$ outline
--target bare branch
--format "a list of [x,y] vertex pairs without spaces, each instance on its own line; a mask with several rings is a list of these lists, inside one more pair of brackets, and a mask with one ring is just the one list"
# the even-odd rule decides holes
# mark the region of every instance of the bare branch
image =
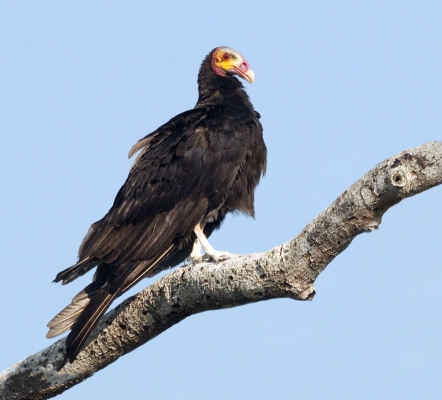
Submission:
[[0,376],[0,399],[46,399],[61,393],[131,351],[155,337],[190,315],[205,311],[238,306],[263,300],[284,297],[300,300],[311,300],[315,293],[314,282],[317,277],[334,258],[345,249],[358,234],[377,229],[385,212],[400,201],[442,183],[442,142],[433,142],[405,151],[382,162],[338,197],[331,205],[306,226],[300,234],[290,241],[265,253],[239,256],[219,264],[203,263],[179,268],[109,312],[100,323],[75,362],[57,371],[63,359],[65,338],[11,367]]

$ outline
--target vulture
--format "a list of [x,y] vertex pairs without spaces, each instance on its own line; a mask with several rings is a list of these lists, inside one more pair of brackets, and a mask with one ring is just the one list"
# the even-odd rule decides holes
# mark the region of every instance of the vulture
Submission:
[[254,73],[243,56],[235,50],[225,46],[215,48],[203,60],[198,76],[198,100],[194,108],[178,115],[136,143],[129,152],[129,158],[139,152],[124,184],[117,194],[112,206],[106,215],[90,227],[79,248],[78,263],[58,273],[54,281],[66,284],[96,267],[93,281],[74,297],[71,303],[48,323],[49,331],[46,337],[51,338],[70,330],[66,343],[65,362],[73,362],[93,329],[113,301],[143,278],[151,277],[160,271],[173,267],[188,259],[201,259],[201,246],[206,257],[216,262],[229,258],[229,253],[215,250],[207,239],[231,211],[254,216],[254,191],[266,169],[266,150],[259,113],[255,111],[238,77],[250,83],[254,82]]

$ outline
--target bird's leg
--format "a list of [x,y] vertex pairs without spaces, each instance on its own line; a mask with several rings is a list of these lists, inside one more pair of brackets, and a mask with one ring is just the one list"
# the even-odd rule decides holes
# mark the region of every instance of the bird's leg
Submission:
[[213,248],[204,234],[203,230],[200,224],[195,227],[194,231],[207,256],[211,259],[216,262],[225,260],[232,257],[234,254],[224,251],[218,251]]
[[202,261],[203,256],[202,256],[200,240],[196,239],[193,245],[192,251],[189,257],[190,257],[191,261],[195,262],[199,262]]

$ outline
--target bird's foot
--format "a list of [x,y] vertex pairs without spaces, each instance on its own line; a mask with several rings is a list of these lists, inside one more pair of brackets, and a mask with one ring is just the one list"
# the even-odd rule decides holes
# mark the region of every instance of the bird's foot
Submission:
[[195,263],[196,264],[201,262],[204,261],[205,256],[201,255],[197,256],[194,256],[190,255],[187,260],[191,263]]
[[209,253],[207,253],[205,254],[205,258],[207,258],[212,261],[217,262],[221,262],[231,258],[235,256],[235,254],[225,251],[220,251],[214,250]]

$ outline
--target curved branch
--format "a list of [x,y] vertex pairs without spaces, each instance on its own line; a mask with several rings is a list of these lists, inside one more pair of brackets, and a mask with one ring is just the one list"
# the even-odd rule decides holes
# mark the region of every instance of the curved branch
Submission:
[[355,183],[337,198],[332,204],[305,227],[301,233],[290,241],[265,253],[239,256],[219,264],[207,263],[192,264],[177,269],[106,314],[73,364],[68,364],[58,371],[63,359],[65,338],[61,339],[52,345],[20,362],[0,375],[0,399],[44,399],[52,397],[86,379],[99,370],[191,315],[205,311],[238,306],[262,300],[284,297],[300,300],[311,300],[315,293],[314,282],[317,277],[334,258],[345,249],[358,234],[377,229],[385,212],[400,201],[442,183],[442,142],[432,142],[403,152],[382,162]]

